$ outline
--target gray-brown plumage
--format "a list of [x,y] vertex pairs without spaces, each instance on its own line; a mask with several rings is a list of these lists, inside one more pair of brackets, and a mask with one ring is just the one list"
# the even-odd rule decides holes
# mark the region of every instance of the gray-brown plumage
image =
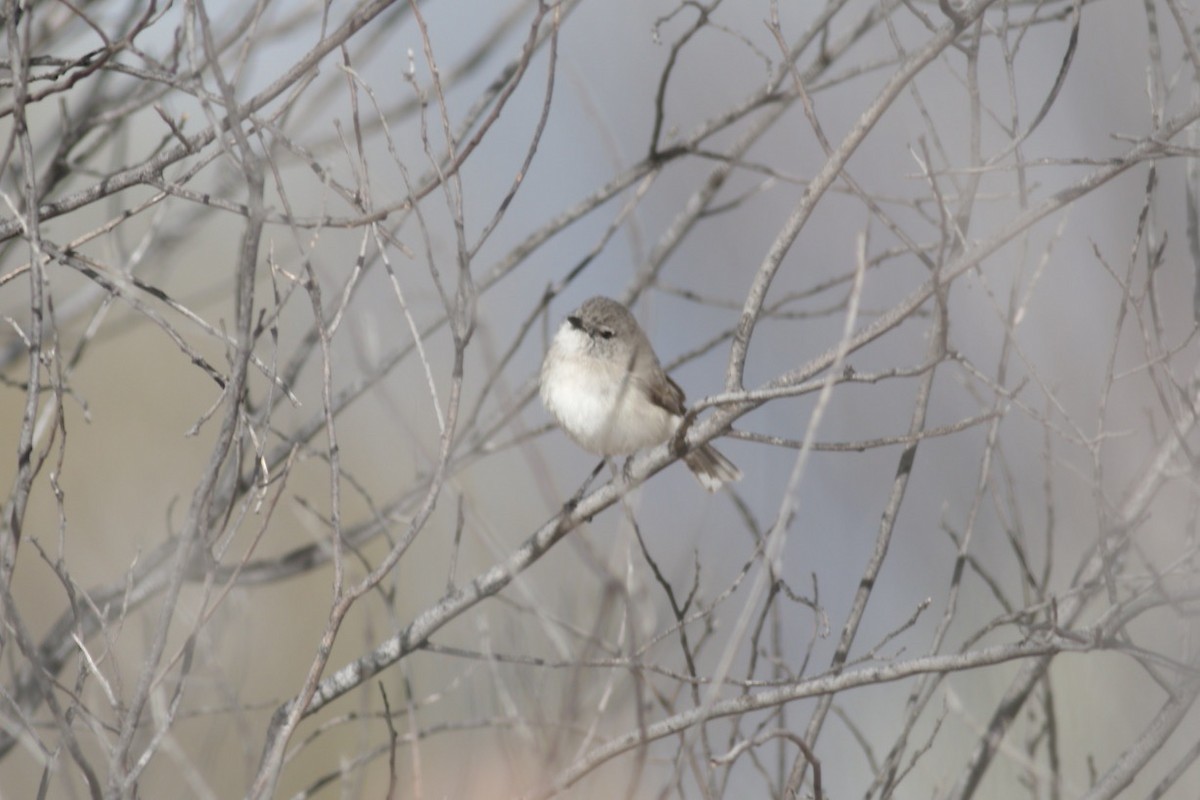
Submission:
[[[585,450],[603,456],[628,455],[640,449],[663,443],[675,433],[686,411],[683,391],[663,370],[649,341],[633,316],[620,302],[600,296],[591,298],[562,322],[542,365],[540,390],[543,403],[567,434]],[[740,470],[709,444],[705,444],[685,454],[684,461],[707,491],[716,491],[725,483],[740,480]]]

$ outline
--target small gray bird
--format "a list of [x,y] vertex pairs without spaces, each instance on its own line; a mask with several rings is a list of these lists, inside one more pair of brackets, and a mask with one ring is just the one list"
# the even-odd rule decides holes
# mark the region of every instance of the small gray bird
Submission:
[[[638,450],[665,442],[676,432],[686,411],[683,391],[663,370],[650,343],[634,317],[620,302],[599,295],[586,301],[580,308],[567,316],[555,335],[540,371],[540,393],[544,406],[577,444],[590,453],[605,456],[629,455]],[[741,480],[741,470],[707,443],[687,453],[683,460],[705,489],[714,493],[725,483]]]

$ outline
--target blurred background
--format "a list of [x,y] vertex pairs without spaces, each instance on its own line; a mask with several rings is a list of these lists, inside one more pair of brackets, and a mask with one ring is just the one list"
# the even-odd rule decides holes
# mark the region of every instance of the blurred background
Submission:
[[[4,8],[0,195],[0,477],[6,484],[0,678],[0,796],[59,797],[1194,797],[1200,788],[1197,657],[1196,294],[1196,131],[1200,78],[1194,9],[1182,2],[586,2],[128,3],[10,3]],[[789,389],[702,411],[744,480],[710,496],[677,463],[618,493],[601,471],[591,519],[565,514],[564,534],[489,596],[446,606],[558,517],[597,463],[554,427],[535,396],[540,359],[560,319],[595,293],[628,302],[690,402],[732,392]],[[279,742],[277,712],[324,680],[323,693]],[[334,686],[340,668],[369,662],[376,667]]]

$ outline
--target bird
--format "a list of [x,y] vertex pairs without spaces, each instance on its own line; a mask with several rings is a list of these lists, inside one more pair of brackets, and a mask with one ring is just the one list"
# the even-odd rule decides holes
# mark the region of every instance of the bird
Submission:
[[[675,434],[686,413],[684,391],[664,372],[652,346],[633,314],[621,303],[605,296],[594,296],[566,316],[554,336],[541,366],[539,393],[544,406],[570,438],[587,452],[605,457],[628,456],[641,449],[665,442]],[[715,448],[706,443],[687,452],[682,458],[705,490],[712,492],[741,479],[742,472]]]

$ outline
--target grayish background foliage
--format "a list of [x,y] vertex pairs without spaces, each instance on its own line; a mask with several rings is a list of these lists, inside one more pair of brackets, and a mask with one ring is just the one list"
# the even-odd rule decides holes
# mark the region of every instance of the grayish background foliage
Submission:
[[[0,796],[59,797],[1195,797],[1198,790],[1197,516],[1196,121],[1200,114],[1198,10],[1186,1],[583,2],[127,3],[5,2],[0,77],[1,478],[10,488],[0,529]],[[551,427],[534,391],[545,342],[563,315],[597,292],[629,302],[675,378],[699,407],[689,442],[715,438],[746,475],[732,491],[706,496],[664,445],[578,491],[596,461]]]

